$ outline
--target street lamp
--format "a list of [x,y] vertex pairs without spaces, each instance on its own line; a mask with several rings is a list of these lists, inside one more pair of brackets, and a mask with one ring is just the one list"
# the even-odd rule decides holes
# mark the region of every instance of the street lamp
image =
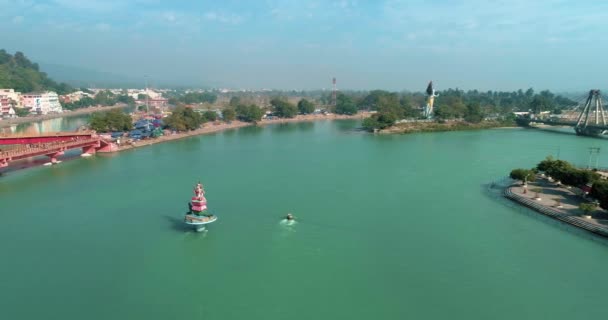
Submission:
[[528,173],[527,176],[526,174],[524,178],[523,189],[523,193],[526,194],[527,192],[527,179],[529,175]]

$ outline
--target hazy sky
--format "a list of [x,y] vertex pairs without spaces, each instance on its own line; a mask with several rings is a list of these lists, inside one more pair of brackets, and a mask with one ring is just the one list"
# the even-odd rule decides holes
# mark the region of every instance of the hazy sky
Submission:
[[355,89],[424,90],[428,81],[433,80],[438,90],[449,87],[508,90],[531,87],[538,89],[571,90],[605,87],[607,64],[608,1],[497,0],[450,1],[445,0],[403,1],[314,1],[266,0],[248,1],[73,0],[21,1],[0,0],[0,46],[11,52],[20,50],[36,61],[75,66],[142,78],[147,73],[154,81],[181,84],[219,84],[241,88],[311,89],[331,87],[332,76],[338,78],[338,88]]

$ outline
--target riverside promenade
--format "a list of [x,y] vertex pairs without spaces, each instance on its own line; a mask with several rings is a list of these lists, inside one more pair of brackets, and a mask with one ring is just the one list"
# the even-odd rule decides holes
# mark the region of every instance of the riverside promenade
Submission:
[[[583,217],[583,213],[579,208],[580,203],[589,202],[576,192],[581,189],[569,188],[541,177],[532,183],[528,183],[528,190],[524,194],[524,187],[519,183],[510,185],[504,189],[504,195],[505,197],[521,204],[551,218],[555,219],[603,237],[608,238],[608,212],[599,208],[589,214],[592,217]],[[535,197],[537,194],[534,190],[539,187],[542,191],[538,192],[539,199]]]

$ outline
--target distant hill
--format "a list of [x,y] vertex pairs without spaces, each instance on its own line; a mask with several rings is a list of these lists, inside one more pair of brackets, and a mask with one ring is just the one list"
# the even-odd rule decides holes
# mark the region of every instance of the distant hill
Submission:
[[17,52],[13,55],[6,52],[3,48],[0,52],[0,88],[11,88],[23,93],[47,90],[55,91],[59,94],[64,94],[72,91],[73,89],[65,83],[58,83],[47,76],[47,74],[41,71],[39,65],[30,61],[22,52]]

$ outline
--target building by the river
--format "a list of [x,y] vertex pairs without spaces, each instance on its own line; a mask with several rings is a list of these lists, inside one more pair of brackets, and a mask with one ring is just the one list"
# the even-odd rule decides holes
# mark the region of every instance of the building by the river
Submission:
[[54,113],[62,113],[62,108],[58,96],[55,92],[47,91],[45,92],[37,92],[27,93],[22,95],[22,99],[23,107],[29,109],[31,113],[43,114]]

